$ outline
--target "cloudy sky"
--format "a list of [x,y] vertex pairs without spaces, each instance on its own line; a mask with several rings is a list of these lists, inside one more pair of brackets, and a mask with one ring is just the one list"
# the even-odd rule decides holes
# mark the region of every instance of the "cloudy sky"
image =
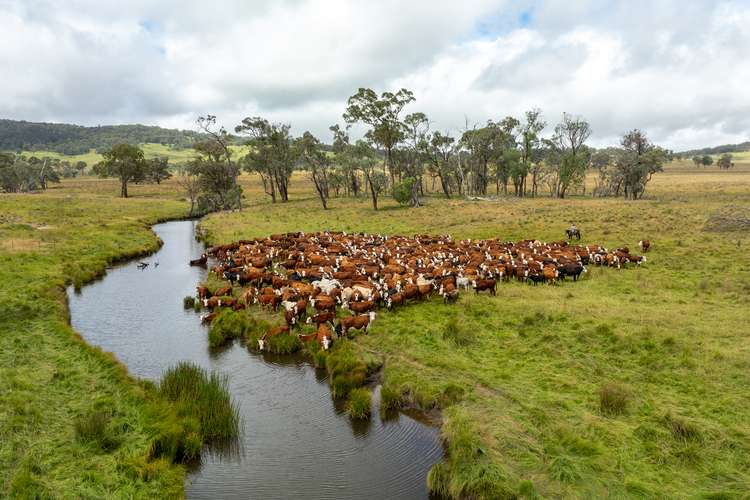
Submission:
[[624,1],[380,0],[216,0],[195,2],[183,0],[113,2],[104,0],[0,0],[0,118],[87,124],[141,123],[191,129],[197,116],[211,112],[230,129],[244,117],[257,115],[292,124],[296,134],[309,129],[328,143],[328,126],[340,121],[347,97],[363,86],[380,91],[405,87],[414,91],[417,100],[407,110],[427,112],[433,128],[458,133],[464,127],[541,107],[547,122],[554,125],[564,111],[582,116],[592,123],[594,145],[615,144],[618,135],[635,127],[645,129],[656,143],[678,150],[750,139],[750,0],[732,1]]

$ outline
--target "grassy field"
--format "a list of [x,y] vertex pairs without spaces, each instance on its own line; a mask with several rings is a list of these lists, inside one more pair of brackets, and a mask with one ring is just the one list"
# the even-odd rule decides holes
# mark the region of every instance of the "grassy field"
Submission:
[[[729,172],[690,169],[687,165],[673,165],[649,185],[649,199],[636,202],[608,199],[531,200],[503,199],[497,202],[475,202],[430,198],[422,208],[405,209],[388,202],[378,213],[371,210],[367,201],[333,200],[327,212],[309,194],[295,193],[287,206],[254,199],[245,212],[210,215],[202,224],[211,243],[286,231],[328,229],[396,234],[449,233],[457,237],[516,239],[525,238],[560,239],[563,229],[573,220],[583,229],[584,241],[635,248],[638,239],[649,238],[654,245],[647,264],[638,269],[615,270],[592,267],[583,282],[534,287],[515,283],[500,286],[497,297],[462,295],[458,306],[445,306],[437,300],[379,315],[370,335],[358,339],[357,346],[385,358],[385,385],[423,407],[445,407],[444,435],[449,443],[449,459],[431,478],[438,490],[493,495],[535,492],[544,497],[697,497],[708,495],[744,498],[750,490],[750,370],[747,312],[750,304],[750,265],[748,233],[704,232],[707,216],[729,205],[750,208],[750,168],[744,164]],[[600,392],[609,384],[626,395],[623,414],[613,414],[600,407]]]
[[[0,497],[27,498],[145,498],[182,497],[184,470],[165,460],[145,460],[158,426],[167,419],[150,389],[133,381],[116,361],[107,354],[86,345],[68,325],[64,283],[86,283],[117,259],[157,249],[158,241],[147,225],[160,219],[185,215],[186,203],[149,195],[123,201],[106,192],[100,196],[94,186],[87,193],[64,183],[43,194],[19,195],[0,195],[0,343]],[[91,414],[104,413],[107,440],[91,440],[80,430]]]
[[[262,195],[256,178],[242,176],[247,199],[244,212],[213,214],[201,223],[212,243],[284,231],[333,229],[397,234],[449,233],[457,237],[481,237],[558,239],[571,220],[581,227],[585,242],[633,246],[643,237],[654,244],[646,266],[622,270],[591,268],[584,281],[553,286],[501,285],[497,297],[462,295],[457,306],[444,306],[438,299],[379,315],[369,336],[358,336],[355,347],[383,358],[385,387],[420,406],[442,408],[449,455],[445,464],[433,470],[430,482],[442,491],[553,497],[746,497],[750,484],[750,348],[747,319],[750,266],[748,233],[704,232],[707,217],[729,205],[750,209],[750,165],[740,162],[731,172],[690,168],[686,161],[655,177],[644,201],[604,199],[463,201],[428,197],[423,207],[408,210],[383,199],[383,209],[373,213],[367,200],[333,199],[325,212],[300,174],[293,179],[290,203],[273,205]],[[84,283],[118,258],[155,248],[157,242],[147,224],[186,213],[186,205],[172,180],[161,185],[132,186],[130,200],[117,199],[117,181],[85,178],[66,181],[42,194],[0,196],[0,410],[0,493],[32,497],[160,497],[181,495],[183,470],[164,461],[144,462],[155,417],[150,389],[134,382],[111,357],[85,345],[68,326],[63,283]],[[99,407],[114,407],[113,421],[123,433],[123,444],[109,453],[76,438],[76,419]],[[623,413],[600,408],[600,391],[612,385],[625,394]]]

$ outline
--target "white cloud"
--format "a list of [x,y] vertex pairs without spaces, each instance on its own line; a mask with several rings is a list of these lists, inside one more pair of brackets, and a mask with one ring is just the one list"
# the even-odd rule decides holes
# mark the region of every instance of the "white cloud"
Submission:
[[[614,143],[620,133],[635,127],[646,129],[656,142],[677,149],[750,139],[750,65],[741,63],[750,55],[750,7],[744,2],[619,1],[614,3],[529,1],[523,4],[481,0],[471,2],[331,0],[164,2],[133,1],[124,9],[120,3],[85,0],[71,2],[0,0],[0,20],[4,42],[0,47],[0,116],[20,119],[65,121],[88,124],[139,122],[190,128],[198,114],[215,113],[229,129],[244,116],[257,114],[293,124],[296,133],[309,129],[328,141],[328,125],[340,121],[347,97],[362,85],[382,90],[405,86],[413,90],[418,100],[409,109],[426,111],[436,128],[459,131],[467,117],[471,125],[540,107],[551,124],[565,111],[581,115],[592,123],[595,145]],[[529,24],[517,22],[521,12],[528,12]]]

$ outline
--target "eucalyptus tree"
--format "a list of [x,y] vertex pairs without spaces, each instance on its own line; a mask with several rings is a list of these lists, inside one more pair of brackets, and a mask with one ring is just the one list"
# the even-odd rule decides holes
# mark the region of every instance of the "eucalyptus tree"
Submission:
[[548,163],[552,176],[551,183],[551,193],[552,197],[564,198],[571,187],[583,183],[590,156],[590,152],[585,144],[591,133],[590,123],[579,117],[574,117],[564,112],[562,121],[556,125],[553,136],[545,141],[549,148]]
[[470,193],[486,195],[490,177],[490,163],[495,158],[494,141],[496,133],[495,124],[490,121],[487,126],[480,128],[474,128],[463,133],[460,142],[461,146],[466,149],[468,157],[469,189]]
[[102,154],[104,160],[94,166],[94,172],[101,177],[115,177],[119,179],[120,183],[120,196],[124,198],[128,198],[128,183],[140,183],[146,179],[146,173],[144,153],[140,147],[128,144],[116,144],[110,150],[106,151]]
[[635,129],[624,134],[621,143],[623,151],[618,160],[619,170],[623,173],[624,197],[635,200],[643,196],[647,184],[655,173],[663,171],[663,165],[667,159],[666,151],[650,142],[645,133],[640,130]]
[[383,148],[385,152],[385,166],[389,172],[392,185],[395,181],[395,173],[393,161],[393,150],[404,138],[404,125],[400,117],[404,107],[415,99],[412,92],[403,88],[395,92],[384,92],[379,96],[370,88],[359,88],[357,93],[349,97],[346,110],[343,116],[345,121],[350,124],[360,122],[370,127],[365,136],[372,143]]
[[276,202],[278,194],[282,202],[288,201],[288,188],[295,164],[299,156],[299,149],[295,147],[293,138],[290,133],[290,124],[271,123],[267,120],[260,117],[249,117],[242,120],[241,124],[236,127],[235,131],[248,137],[247,143],[250,147],[250,150],[243,160],[245,170],[260,174],[265,192],[272,198],[272,202]]
[[242,190],[238,182],[240,171],[238,164],[232,160],[232,153],[230,146],[232,138],[223,126],[216,129],[216,118],[213,114],[203,117],[199,117],[197,121],[198,128],[205,134],[205,139],[194,143],[192,147],[199,155],[187,165],[189,174],[196,177],[200,192],[197,199],[198,208],[203,212],[241,208]]
[[539,149],[541,142],[540,134],[546,126],[546,122],[541,118],[541,110],[537,109],[533,109],[525,112],[525,120],[520,129],[520,147],[521,155],[520,160],[523,166],[526,174],[523,178],[523,184],[520,190],[520,196],[525,196],[527,192],[527,184],[526,180],[529,173],[531,173],[531,197],[536,196],[538,187],[537,182],[541,166],[539,155]]
[[307,131],[297,141],[297,146],[299,150],[299,156],[302,167],[309,171],[311,180],[312,180],[322,204],[324,210],[328,209],[327,204],[329,197],[329,178],[328,173],[329,161],[325,154],[321,149],[320,141]]
[[366,141],[360,139],[354,145],[350,145],[346,149],[345,155],[348,162],[363,173],[364,178],[367,190],[370,194],[374,211],[378,209],[378,202],[380,194],[388,188],[388,178],[386,174],[376,170],[376,166],[379,162],[380,158],[376,150]]
[[422,179],[424,168],[425,159],[424,150],[424,144],[427,140],[427,136],[429,129],[429,122],[427,116],[421,112],[408,114],[404,120],[404,147],[402,151],[401,173],[405,178],[405,182],[410,189],[410,194],[408,203],[413,207],[420,206],[419,196],[422,189]]
[[428,170],[436,176],[437,176],[440,182],[442,191],[446,198],[450,198],[454,187],[457,186],[460,194],[461,188],[461,184],[458,179],[457,174],[457,146],[455,138],[447,134],[436,131],[425,137],[425,139],[421,144],[422,151],[429,164]]
[[663,170],[663,164],[668,160],[668,155],[665,150],[651,143],[644,132],[636,129],[623,135],[620,148],[607,148],[596,151],[591,158],[591,165],[599,172],[595,194],[601,196],[623,196],[627,199],[637,200],[643,196],[647,184],[654,174]]
[[148,181],[158,184],[172,177],[172,175],[169,170],[169,161],[168,157],[159,157],[145,160],[145,176]]
[[349,134],[347,129],[343,129],[337,124],[328,127],[333,134],[332,149],[334,156],[334,163],[337,169],[335,185],[339,188],[344,187],[347,193],[351,193],[354,197],[358,196],[362,186],[359,175],[359,170],[357,166],[352,164],[347,153],[351,147]]
[[721,169],[728,169],[734,166],[734,164],[732,160],[733,158],[731,154],[729,153],[724,153],[717,161],[717,166]]

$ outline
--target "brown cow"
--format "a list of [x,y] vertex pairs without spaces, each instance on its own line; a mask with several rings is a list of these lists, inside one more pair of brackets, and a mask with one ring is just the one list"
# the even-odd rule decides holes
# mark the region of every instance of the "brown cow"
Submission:
[[554,284],[559,276],[559,272],[556,266],[552,265],[545,265],[542,270],[542,274],[545,281],[550,284]]
[[309,324],[315,323],[316,324],[320,324],[328,322],[332,322],[336,317],[335,312],[329,311],[325,311],[313,315],[308,317],[306,323]]
[[362,313],[370,311],[375,308],[376,303],[372,300],[368,300],[370,301],[352,302],[348,303],[348,308],[353,312],[358,313]]
[[265,306],[270,306],[275,312],[278,308],[278,306],[281,302],[281,297],[277,295],[273,294],[262,294],[257,296],[255,300],[257,304],[258,303]]
[[323,350],[327,350],[331,344],[333,336],[333,334],[330,329],[326,324],[319,324],[316,334],[317,339],[323,349]]
[[315,298],[311,299],[311,303],[314,308],[319,311],[324,310],[335,310],[336,306],[336,300],[328,295],[320,294]]
[[390,295],[386,301],[387,308],[392,309],[394,305],[403,305],[405,301],[405,296],[401,293],[397,293]]
[[339,321],[338,330],[341,335],[346,336],[350,328],[362,330],[364,327],[365,331],[369,331],[369,325],[375,318],[377,314],[373,311],[366,314],[348,317],[342,317]]
[[638,245],[644,253],[648,252],[649,249],[651,245],[649,240],[645,239],[644,239],[640,241],[639,240]]
[[495,279],[477,279],[479,280],[474,280],[473,285],[476,294],[479,294],[480,291],[488,290],[492,296],[496,295],[496,283],[497,283]]

